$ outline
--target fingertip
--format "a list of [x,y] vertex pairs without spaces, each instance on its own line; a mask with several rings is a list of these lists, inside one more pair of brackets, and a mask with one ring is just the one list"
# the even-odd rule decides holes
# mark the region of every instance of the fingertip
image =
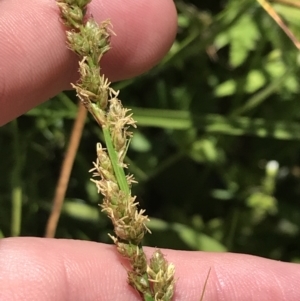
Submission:
[[102,300],[123,300],[138,301],[139,297],[133,289],[127,284],[127,273],[124,267],[125,262],[121,259],[113,246],[89,242],[72,240],[36,238],[30,237],[24,238],[10,238],[1,240],[0,247],[0,279],[2,279],[0,286],[0,300],[11,301],[17,300],[28,301],[54,301],[83,300],[87,301]]
[[106,8],[101,1],[91,3],[91,10],[95,13],[94,17],[100,21],[104,13],[110,18],[113,25],[113,30],[116,35],[112,37],[112,48],[107,54],[103,62],[103,69],[105,73],[111,80],[115,81],[136,76],[145,72],[160,61],[170,48],[174,40],[177,30],[177,15],[175,6],[173,1],[165,0],[139,1],[126,1],[126,6],[122,0],[117,0],[107,3]]
[[[45,0],[41,1],[35,0],[12,0],[0,2],[0,10],[2,14],[0,21],[0,38],[5,42],[0,49],[0,57],[5,59],[0,61],[0,124],[4,124],[13,118],[25,112],[34,106],[54,96],[62,90],[70,87],[70,82],[76,81],[78,65],[74,55],[66,48],[64,28],[60,20],[58,8],[53,0]],[[103,59],[103,72],[108,76],[109,80],[114,81],[132,77],[145,72],[161,59],[171,46],[176,33],[176,11],[172,0],[126,0],[94,0],[90,5],[89,11],[98,22],[110,18],[117,36],[112,38],[112,49]]]
[[[116,251],[115,247],[97,243],[80,241],[33,238],[14,238],[1,240],[0,247],[0,276],[2,280],[0,284],[0,300],[10,301],[15,300],[12,296],[23,294],[22,301],[49,300],[97,300],[100,296],[104,300],[140,300],[139,295],[127,284],[127,262]],[[199,301],[205,287],[204,300],[211,301],[227,300],[234,301],[262,300],[266,301],[283,300],[296,301],[300,300],[300,295],[298,287],[298,280],[300,276],[300,267],[296,264],[285,263],[253,256],[240,254],[194,252],[169,250],[163,249],[162,252],[168,261],[175,265],[175,277],[176,281],[174,301]],[[154,250],[150,248],[144,248],[149,259]],[[207,286],[204,285],[208,276]]]

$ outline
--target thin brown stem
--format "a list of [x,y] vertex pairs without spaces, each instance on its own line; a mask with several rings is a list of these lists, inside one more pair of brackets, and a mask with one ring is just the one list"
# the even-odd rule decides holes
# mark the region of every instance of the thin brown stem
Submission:
[[270,2],[278,3],[281,4],[294,7],[299,8],[300,8],[300,3],[299,1],[289,0],[271,0]]
[[53,199],[53,203],[52,210],[50,216],[48,220],[46,229],[45,236],[51,238],[55,236],[57,226],[66,192],[71,172],[75,158],[82,135],[82,133],[87,114],[87,111],[81,102],[79,102],[77,116],[74,123],[70,139],[64,161],[63,162],[61,171],[59,179],[56,188],[55,194]]
[[300,43],[293,33],[292,32],[286,25],[281,18],[270,4],[270,3],[265,0],[257,0],[263,8],[273,19],[278,25],[286,34],[291,40],[298,49],[300,50]]

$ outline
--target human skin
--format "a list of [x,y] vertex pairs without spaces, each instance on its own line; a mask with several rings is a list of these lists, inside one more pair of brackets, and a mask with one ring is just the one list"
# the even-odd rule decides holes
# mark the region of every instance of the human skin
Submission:
[[[0,0],[0,7],[0,126],[60,92],[65,89],[70,88],[70,82],[75,82],[77,78],[78,57],[66,48],[65,30],[59,15],[59,10],[54,0]],[[172,0],[94,0],[89,6],[88,14],[92,14],[98,22],[109,18],[113,26],[113,30],[118,36],[112,36],[111,42],[112,49],[106,54],[101,62],[102,70],[111,81],[115,81],[135,76],[148,70],[160,60],[169,49],[174,39],[176,32],[176,12]]]
[[[117,252],[115,246],[92,242],[59,239],[27,238],[9,238],[0,240],[0,300],[7,301],[101,301],[134,301],[141,300],[136,292],[127,284],[126,263]],[[210,269],[211,269],[205,293],[204,301],[300,301],[299,287],[300,271],[299,265],[270,260],[248,255],[225,253],[212,253],[179,251],[162,249],[168,261],[174,263],[176,268],[176,292],[173,301],[199,301],[205,280]],[[154,249],[146,248],[146,252],[149,257]]]
[[[91,242],[38,238],[23,238],[9,238],[0,240],[0,300],[7,301],[64,301],[115,300],[130,301],[141,300],[136,292],[127,284],[126,263],[118,254],[114,246]],[[54,0],[0,0],[0,124],[4,124],[63,90],[69,88],[69,83],[77,80],[77,58],[66,48],[64,29],[59,17],[59,12]],[[275,261],[242,254],[193,252],[166,250],[162,250],[168,261],[176,265],[176,292],[173,301],[199,301],[208,271],[211,269],[204,297],[204,301],[300,301],[299,283],[300,275],[300,265]],[[117,36],[112,38],[112,48],[103,60],[103,72],[113,81],[132,77],[146,71],[162,58],[171,45],[176,32],[176,14],[172,0],[93,0],[89,11],[97,21],[110,18]],[[146,247],[146,252],[149,256],[154,250]]]

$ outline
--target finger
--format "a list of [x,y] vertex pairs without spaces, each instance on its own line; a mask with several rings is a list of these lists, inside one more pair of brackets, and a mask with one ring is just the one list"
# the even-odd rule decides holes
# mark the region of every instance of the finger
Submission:
[[[0,300],[12,301],[19,300],[38,301],[99,300],[111,301],[110,300],[136,301],[140,299],[136,292],[127,284],[126,262],[120,258],[113,246],[89,242],[33,238],[13,238],[0,240]],[[285,300],[294,301],[300,300],[299,284],[300,266],[295,264],[283,263],[247,255],[194,252],[163,250],[167,260],[174,263],[176,268],[176,290],[174,301],[199,301],[207,273],[211,268],[204,300],[209,301],[257,301],[281,301]],[[147,248],[146,252],[149,256],[154,250]]]
[[[34,106],[58,93],[62,90],[68,88],[70,82],[76,80],[77,66],[77,57],[66,48],[65,39],[65,30],[59,16],[59,10],[54,0],[6,0],[0,2],[0,38],[1,42],[0,53],[0,125],[25,112]],[[160,60],[172,44],[176,31],[176,12],[172,0],[126,0],[95,0],[90,4],[88,13],[92,15],[99,22],[110,17],[113,26],[113,30],[118,35],[112,38],[112,49],[105,57],[103,61],[103,72],[113,81],[135,76],[147,70]]]

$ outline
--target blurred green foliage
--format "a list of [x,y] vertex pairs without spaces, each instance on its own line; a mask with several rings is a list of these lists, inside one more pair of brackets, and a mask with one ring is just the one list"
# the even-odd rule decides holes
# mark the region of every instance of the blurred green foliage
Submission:
[[[299,52],[290,40],[255,0],[203,1],[178,1],[178,35],[173,47],[159,65],[140,77],[113,85],[121,91],[121,98],[125,106],[131,107],[138,124],[128,155],[129,168],[139,182],[133,189],[141,205],[152,218],[149,226],[153,233],[147,236],[145,243],[154,246],[192,250],[243,252],[288,261],[300,261],[300,161]],[[11,226],[12,205],[16,208],[22,204],[21,235],[43,236],[58,176],[76,113],[76,99],[73,91],[61,94],[0,129],[0,235],[9,236],[19,231]],[[89,170],[95,157],[95,143],[102,140],[101,131],[90,117],[86,125],[71,177],[56,237],[60,237],[110,242],[107,233],[113,230],[105,215],[101,214],[98,205],[101,199],[90,179]],[[297,37],[300,32],[299,9],[276,3],[274,7]]]

